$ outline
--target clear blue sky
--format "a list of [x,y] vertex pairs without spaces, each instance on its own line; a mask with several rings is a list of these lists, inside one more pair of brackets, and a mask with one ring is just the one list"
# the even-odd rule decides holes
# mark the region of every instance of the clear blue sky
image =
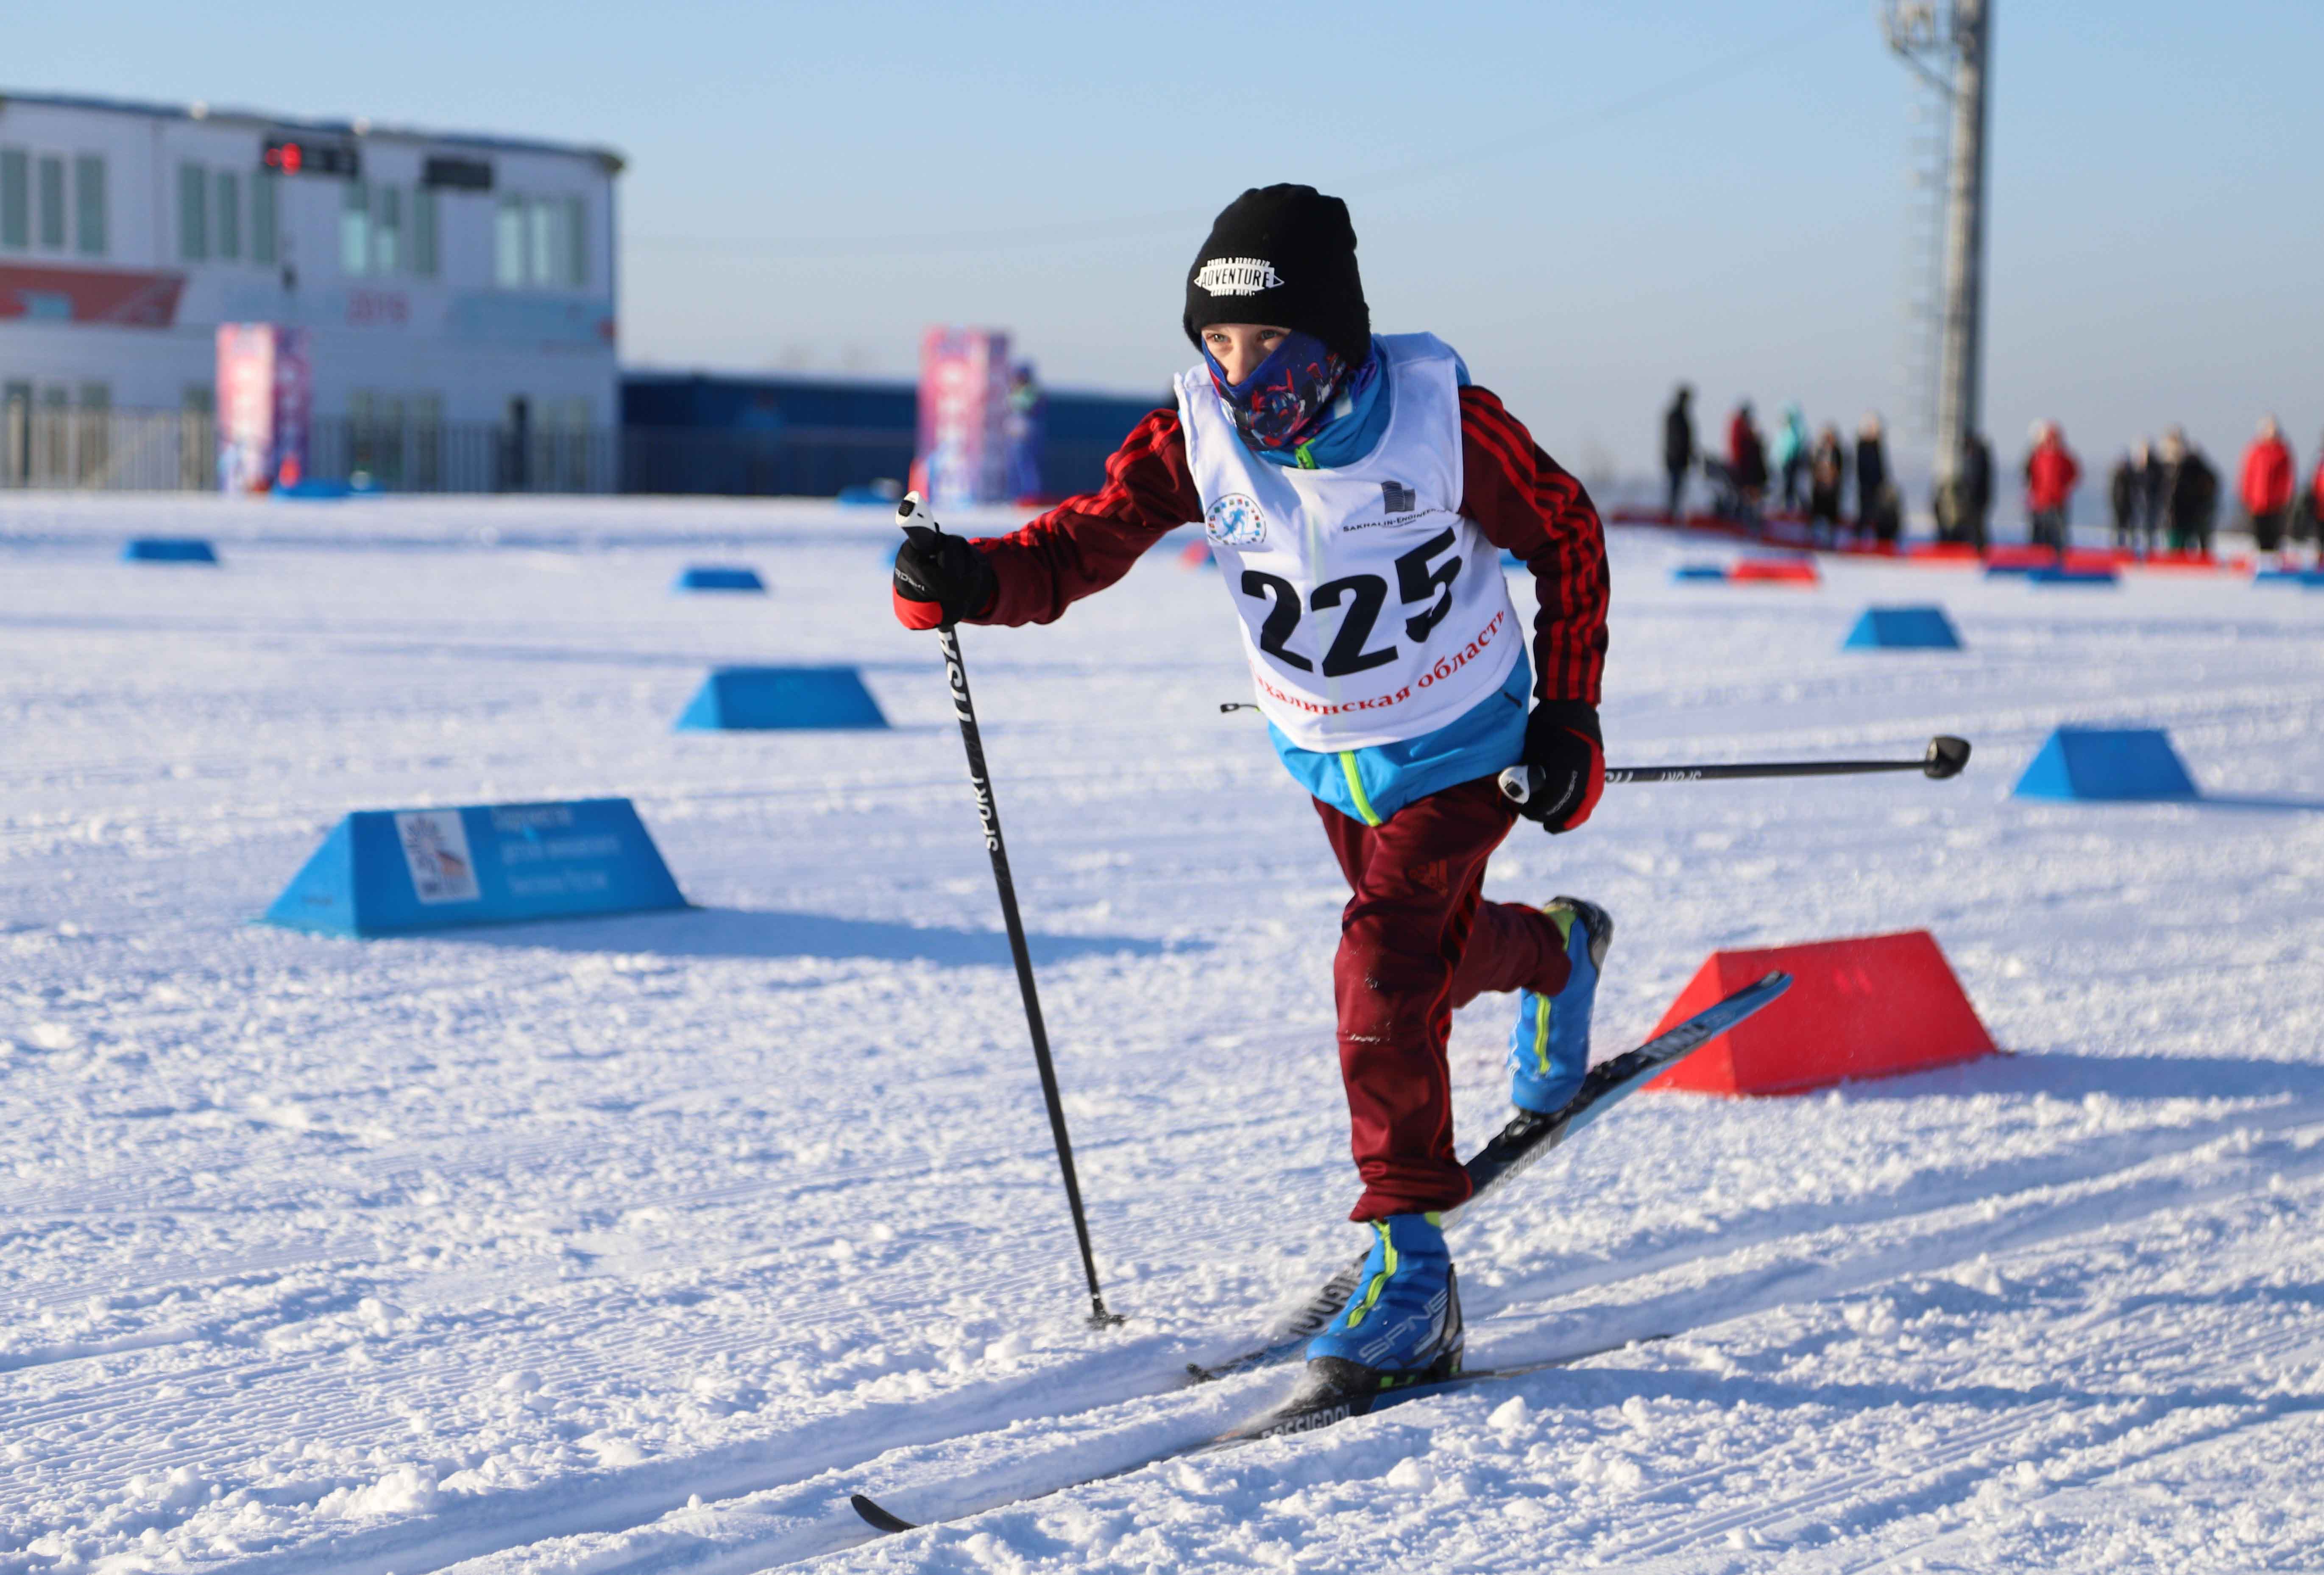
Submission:
[[[622,329],[624,357],[643,364],[909,371],[922,324],[952,319],[1011,327],[1053,383],[1155,391],[1191,355],[1176,327],[1184,270],[1213,211],[1247,185],[1297,179],[1351,198],[1378,326],[1439,332],[1570,465],[1646,469],[1671,381],[1692,378],[1711,416],[1748,392],[1765,412],[1797,398],[1817,421],[1897,408],[1909,77],[1882,44],[1872,0],[1784,4],[1176,4],[1172,6],[534,3],[202,7],[89,0],[12,10],[5,84],[604,142],[624,150]],[[2305,465],[2324,427],[2324,10],[2314,0],[1997,0],[1987,424],[2006,460],[2036,415],[2054,415],[2089,458],[2175,419],[2231,458],[2263,410],[2280,410]]]

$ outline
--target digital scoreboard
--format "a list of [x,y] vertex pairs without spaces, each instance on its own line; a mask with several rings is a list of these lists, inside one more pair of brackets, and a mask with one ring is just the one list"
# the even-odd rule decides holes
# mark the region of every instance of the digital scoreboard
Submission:
[[360,156],[356,146],[350,142],[286,136],[267,138],[263,147],[262,168],[285,175],[309,174],[352,180],[360,176]]

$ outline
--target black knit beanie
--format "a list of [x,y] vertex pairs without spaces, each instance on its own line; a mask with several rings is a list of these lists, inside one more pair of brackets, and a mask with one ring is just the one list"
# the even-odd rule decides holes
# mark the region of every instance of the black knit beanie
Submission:
[[1202,328],[1221,322],[1266,324],[1313,334],[1353,366],[1370,354],[1370,324],[1356,261],[1356,240],[1345,202],[1304,185],[1280,184],[1246,191],[1220,213],[1189,273],[1184,326],[1188,337],[1199,345]]

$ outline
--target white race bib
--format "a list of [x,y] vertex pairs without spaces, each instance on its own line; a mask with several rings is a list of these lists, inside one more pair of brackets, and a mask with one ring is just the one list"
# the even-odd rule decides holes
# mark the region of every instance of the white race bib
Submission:
[[1260,710],[1299,748],[1327,752],[1407,741],[1450,723],[1500,686],[1525,642],[1495,548],[1459,510],[1463,493],[1461,422],[1454,354],[1431,335],[1381,337],[1391,417],[1374,452],[1350,465],[1311,471],[1272,465],[1248,450],[1202,365],[1176,380],[1182,426],[1207,534],[1240,619]]

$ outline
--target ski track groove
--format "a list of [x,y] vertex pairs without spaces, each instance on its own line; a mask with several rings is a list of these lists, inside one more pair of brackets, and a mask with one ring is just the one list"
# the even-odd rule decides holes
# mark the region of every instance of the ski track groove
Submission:
[[[1655,1278],[1685,1267],[1738,1258],[1787,1243],[1800,1243],[1799,1260],[1766,1264],[1738,1263],[1728,1278],[1776,1288],[1813,1272],[1818,1239],[1838,1231],[1866,1246],[1864,1226],[1885,1223],[1889,1229],[1870,1233],[1891,1241],[1879,1248],[1876,1283],[1915,1271],[1891,1262],[1927,1235],[1947,1239],[1966,1233],[1986,1236],[2008,1221],[1983,1216],[1986,1205],[2022,1199],[2022,1212],[2034,1212],[2060,1188],[2099,1191],[2153,1185],[2165,1194],[2143,1213],[2193,1201],[2173,1189],[2174,1177],[2143,1174],[2222,1143],[2232,1143],[2255,1117],[2277,1116],[2290,1128],[2304,1111],[2241,1112],[2236,1129],[2184,1135],[2190,1139],[2166,1150],[2138,1153],[2109,1170],[2038,1181],[2006,1191],[1985,1190],[1903,1216],[1870,1199],[1847,1218],[1805,1230],[1784,1230],[1745,1242],[1726,1236],[1716,1247],[1584,1285],[1503,1299],[1478,1321],[1483,1333],[1495,1317],[1542,1322],[1574,1315],[1539,1306],[1540,1301]],[[581,1295],[582,1282],[570,1282],[516,1310],[474,1309],[424,1331],[429,1339],[452,1327],[470,1338],[522,1334],[536,1355],[525,1363],[549,1384],[591,1371],[639,1342],[595,1343],[591,1334],[622,1327],[620,1312]],[[226,1434],[273,1436],[290,1414],[311,1415],[312,1401],[300,1381],[307,1361],[301,1358],[253,1369],[229,1359],[168,1376],[169,1384],[238,1403],[221,1421]],[[180,1409],[180,1402],[150,1398],[153,1377],[141,1374],[13,1413],[13,1421],[23,1427],[100,1414],[134,1437],[140,1421],[161,1419]],[[198,1462],[213,1452],[199,1440],[183,1451],[155,1453],[102,1450],[85,1457],[78,1476],[89,1487],[115,1486],[140,1473]],[[439,1402],[475,1392],[474,1376],[464,1372],[407,1368],[401,1390],[414,1403]],[[738,1349],[735,1337],[715,1330],[677,1339],[657,1332],[650,1349],[664,1362]],[[332,1423],[314,1419],[301,1426],[305,1436],[379,1437],[399,1429],[401,1415],[372,1414]],[[879,1303],[851,1288],[835,1287],[798,1296],[795,1304],[802,1317],[862,1311]],[[371,1265],[331,1266],[346,1307],[373,1289],[410,1306],[424,1300],[393,1286],[379,1286],[361,1271]],[[1049,1277],[1043,1270],[994,1276],[994,1289],[1028,1286]],[[964,1434],[927,1438],[889,1438],[881,1450],[954,1441]],[[1856,1293],[1826,1285],[1813,1292],[1811,1300]],[[95,1352],[64,1360],[97,1360],[115,1352]],[[2310,1162],[2324,1168],[2324,1146],[2318,1147]],[[2029,1244],[2022,1234],[2009,1242],[2011,1251]],[[1670,1294],[1683,1300],[1702,1293],[1683,1289]],[[1579,1310],[1618,1314],[1617,1306]],[[623,1303],[649,1298],[629,1291]],[[1776,1305],[1794,1298],[1781,1294],[1764,1305]],[[2059,1161],[2050,1157],[2032,1164],[2054,1167]],[[2077,1221],[2065,1227],[2069,1234],[2087,1228]],[[2029,1239],[2043,1239],[2037,1225]]]
[[[1872,1266],[1851,1273],[1844,1267],[1827,1276],[1825,1283],[1809,1288],[1805,1295],[1755,1294],[1747,1288],[1740,1295],[1741,1309],[1683,1331],[1693,1336],[1740,1318],[1754,1316],[1784,1306],[1859,1295],[1897,1280],[1934,1273],[1960,1260],[1956,1244],[1946,1240],[1932,1258],[1900,1266],[1895,1260],[1897,1248],[1878,1252]],[[1802,1504],[1787,1499],[1783,1513],[1729,1510],[1711,1516],[1720,1524],[1699,1532],[1677,1529],[1665,1533],[1651,1547],[1617,1549],[1620,1557],[1652,1556],[1665,1540],[1679,1547],[1718,1537],[1730,1528],[1728,1518],[1744,1513],[1754,1517],[1736,1523],[1745,1530],[1794,1517],[1827,1500],[1847,1497],[1848,1486],[1820,1485],[1804,1495],[1795,1495]],[[1994,1441],[2021,1433],[2029,1426],[2072,1409],[2070,1401],[2028,1396],[2027,1410],[2013,1412],[1977,1426],[1972,1438],[1955,1433],[1934,1451],[1947,1461],[1966,1458]],[[2107,1216],[2110,1224],[2244,1197],[2265,1189],[2266,1184],[2247,1177],[2222,1180],[2190,1193],[2184,1191],[2147,1201],[2144,1206]],[[2049,1230],[2028,1229],[1995,1251],[1999,1257],[2053,1246],[2098,1229],[2089,1219],[2079,1212]],[[867,1459],[852,1462],[832,1460],[823,1473],[870,1466],[889,1453],[959,1442],[1006,1431],[1002,1428],[936,1437],[888,1438]],[[987,1513],[1004,1513],[1035,1499],[1074,1491],[1091,1484],[1078,1483],[1047,1491],[1017,1495],[985,1510],[944,1516],[943,1524],[957,1526]],[[2251,1337],[2247,1343],[2259,1353],[2315,1341],[2313,1329]],[[1733,1472],[1732,1463],[1656,1485],[1643,1499],[1681,1490],[1691,1482],[1707,1482]],[[2190,1346],[2196,1337],[2175,1332],[2151,1337],[2144,1345],[2118,1348],[2135,1357],[2150,1348],[2158,1353]],[[2085,1179],[2098,1184],[2186,1156],[2188,1149],[2163,1156],[2149,1155],[2111,1174]],[[643,1561],[600,1561],[590,1566],[603,1575],[655,1568],[659,1555],[650,1555]],[[1699,1286],[1692,1294],[1696,1300],[1720,1305],[1732,1304],[1738,1299],[1731,1287]],[[850,1534],[845,1541],[783,1561],[785,1567],[821,1558],[868,1539]],[[1761,1289],[1796,1278],[1802,1270],[1795,1266],[1767,1276],[1757,1271],[1736,1277],[1758,1280]],[[720,1551],[718,1567],[755,1568],[731,1548]],[[2309,1152],[2303,1171],[2324,1172],[2324,1143]],[[1189,1392],[1181,1388],[1124,1404],[1167,1405],[1171,1395]],[[1886,1469],[1849,1473],[1849,1484],[1879,1480]],[[795,1483],[764,1483],[751,1489],[754,1494],[802,1486],[812,1478]],[[650,1515],[619,1528],[595,1526],[589,1529],[635,1531],[659,1516]],[[1956,1214],[1969,1204],[1950,1204],[1930,1211],[1936,1215]],[[2126,1315],[2117,1312],[2096,1322],[2098,1328],[2123,1322]],[[1108,1480],[1152,1469],[1151,1465],[1131,1465]],[[2189,1146],[2193,1150],[2233,1138],[2233,1134],[2213,1134],[2208,1143]],[[1531,1359],[1513,1352],[1492,1365]],[[1576,1365],[1595,1367],[1613,1359],[1600,1357]],[[1668,1271],[1658,1267],[1635,1277],[1648,1278]],[[1713,1261],[1730,1253],[1705,1254],[1701,1261]],[[501,1547],[472,1552],[470,1557],[508,1550]],[[1489,1331],[1492,1314],[1489,1313],[1477,1326]],[[1937,1467],[1916,1468],[1916,1475],[1926,1476]],[[1075,1414],[1087,1415],[1116,1407],[1099,1407]],[[1920,1216],[1907,1216],[1895,1222],[1909,1225]],[[930,1492],[941,1493],[943,1484],[926,1485]],[[538,1541],[571,1533],[551,1532]],[[1297,1441],[1271,1441],[1294,1448]],[[2223,1365],[2240,1357],[2220,1359]],[[2055,1190],[2039,1186],[2030,1192]],[[2142,1396],[2125,1395],[2127,1402]],[[2271,1174],[2292,1174],[2280,1169]]]
[[[1839,1506],[1858,1508],[1923,1497],[1959,1467],[1971,1464],[1990,1447],[2012,1440],[2028,1440],[2030,1447],[2003,1451],[2019,1458],[2031,1458],[2031,1437],[2043,1423],[2077,1412],[2074,1403],[2062,1397],[2029,1400],[2028,1405],[1959,1431],[1913,1460],[1845,1473],[1764,1507],[1729,1509],[1658,1529],[1644,1541],[1617,1543],[1600,1551],[1608,1559],[1655,1559],[1705,1544],[1733,1532],[1765,1532],[1783,1528]],[[2181,1390],[2228,1377],[2252,1361],[2315,1342],[2316,1331],[2310,1328],[2272,1331],[2237,1339],[2181,1375]],[[2153,1421],[2153,1412],[2172,1397],[2131,1391],[2119,1396],[2090,1396],[2123,1403],[2128,1414],[2094,1429],[2076,1447],[2113,1441]],[[2192,1340],[2175,1332],[2108,1348],[2120,1357],[2150,1363],[2188,1351]],[[1663,1482],[1633,1502],[1644,1506],[1733,1473],[1731,1464]],[[2254,1403],[2247,1408],[2263,1414],[2278,1414],[2282,1406]],[[1863,1490],[1877,1484],[1890,1484],[1892,1491],[1866,1495]],[[1945,1392],[1940,1387],[1925,1397],[1941,1402]],[[2183,1447],[2184,1440],[2172,1440],[2170,1448]]]

